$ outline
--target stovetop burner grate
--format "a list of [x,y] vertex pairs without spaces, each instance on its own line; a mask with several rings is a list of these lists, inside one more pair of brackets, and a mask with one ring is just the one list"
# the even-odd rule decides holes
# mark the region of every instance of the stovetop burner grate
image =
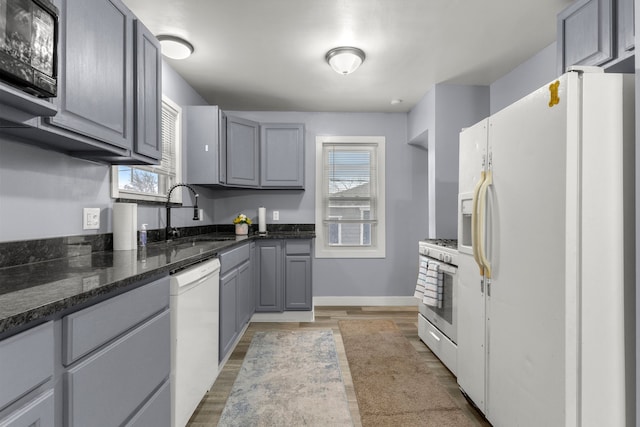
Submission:
[[432,245],[444,247],[452,249],[457,249],[458,247],[458,240],[456,239],[424,239],[423,241]]

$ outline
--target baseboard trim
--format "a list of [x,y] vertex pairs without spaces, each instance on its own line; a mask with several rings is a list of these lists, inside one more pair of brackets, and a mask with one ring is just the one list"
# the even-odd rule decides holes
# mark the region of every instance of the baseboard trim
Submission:
[[251,322],[314,322],[314,314],[313,310],[309,311],[289,311],[274,313],[254,313],[251,319]]
[[334,297],[313,297],[313,306],[417,306],[419,301],[419,300],[412,296],[338,296]]

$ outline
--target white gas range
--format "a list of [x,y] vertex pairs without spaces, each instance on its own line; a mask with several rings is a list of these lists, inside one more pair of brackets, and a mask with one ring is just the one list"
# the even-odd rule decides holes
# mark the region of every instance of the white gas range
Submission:
[[419,262],[418,281],[426,274],[426,270],[431,263],[437,266],[432,268],[441,274],[438,289],[438,302],[426,299],[419,303],[418,328],[419,337],[448,368],[455,376],[457,361],[457,330],[456,319],[457,315],[458,257],[457,240],[443,239],[430,239],[419,241]]

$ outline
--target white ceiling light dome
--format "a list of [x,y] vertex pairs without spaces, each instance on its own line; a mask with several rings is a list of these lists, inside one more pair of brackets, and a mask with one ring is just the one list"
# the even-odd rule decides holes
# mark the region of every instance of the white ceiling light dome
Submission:
[[187,41],[179,37],[170,35],[159,35],[155,37],[160,41],[163,56],[170,58],[179,60],[188,58],[193,53],[194,49],[193,45]]
[[337,73],[345,75],[352,73],[363,63],[366,57],[364,52],[360,48],[344,46],[346,47],[337,47],[328,51],[325,58],[329,64]]

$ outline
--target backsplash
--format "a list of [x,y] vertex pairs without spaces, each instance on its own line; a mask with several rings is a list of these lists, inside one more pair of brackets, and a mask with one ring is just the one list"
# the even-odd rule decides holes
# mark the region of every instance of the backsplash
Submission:
[[[104,234],[71,236],[6,242],[0,242],[0,268],[84,255],[94,252],[113,251],[113,233]],[[213,233],[224,234],[234,234],[236,227],[232,224],[223,224],[219,225],[213,225],[189,227],[178,227],[181,238]],[[315,231],[315,224],[267,224],[267,232],[292,232]],[[165,228],[160,229],[148,230],[147,240],[149,244],[165,240]],[[250,234],[257,233],[257,224],[250,227]]]

